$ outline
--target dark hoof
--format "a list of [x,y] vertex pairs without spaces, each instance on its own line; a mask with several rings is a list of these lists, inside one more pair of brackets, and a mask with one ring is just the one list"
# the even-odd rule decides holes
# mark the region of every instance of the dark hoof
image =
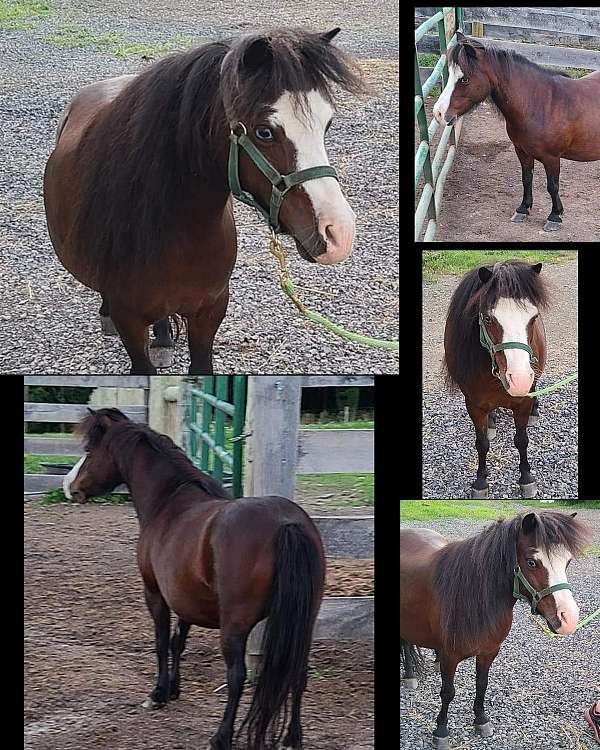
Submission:
[[544,226],[543,229],[547,232],[552,232],[560,230],[562,226],[562,222],[557,222],[548,220]]
[[537,486],[536,482],[532,482],[528,484],[520,484],[521,497],[526,498],[535,498],[537,491]]
[[488,441],[489,440],[493,440],[496,436],[496,432],[497,432],[496,428],[492,428],[488,427],[487,432]]
[[525,222],[528,217],[528,214],[518,213],[520,212],[515,212],[511,218],[511,222],[516,223],[521,223]]
[[401,681],[406,690],[416,690],[418,687],[418,679],[416,678],[406,678]]
[[102,335],[107,336],[118,336],[118,332],[111,318],[106,316],[100,316],[101,327],[101,331]]
[[486,723],[481,725],[475,725],[475,729],[477,733],[482,737],[489,737],[493,735],[493,727],[490,721]]
[[433,734],[433,746],[439,750],[449,750],[449,737],[438,737]]
[[174,348],[160,347],[150,347],[149,353],[150,359],[155,368],[166,368],[172,366],[174,359]]
[[489,487],[481,489],[471,488],[471,499],[487,499],[489,496]]
[[538,423],[539,419],[539,415],[530,415],[528,421],[528,427],[534,426]]

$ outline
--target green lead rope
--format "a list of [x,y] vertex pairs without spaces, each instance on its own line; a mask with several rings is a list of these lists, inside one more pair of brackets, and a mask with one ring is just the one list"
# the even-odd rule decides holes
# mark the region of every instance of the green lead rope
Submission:
[[[539,627],[543,634],[549,637],[566,637],[564,634],[554,633],[547,628],[543,625],[532,615],[529,615],[535,624]],[[575,633],[580,629],[588,624],[599,616],[600,616],[600,607],[598,609],[579,622],[575,629]]]
[[279,280],[281,288],[294,304],[302,315],[313,322],[318,323],[342,338],[366,346],[399,352],[399,341],[382,340],[352,332],[332,322],[324,316],[307,308],[297,295],[286,264],[284,250],[276,233],[272,231],[270,242],[270,252],[277,258],[280,268]]
[[534,398],[532,397],[542,396],[559,389],[560,388],[578,378],[578,373],[574,373],[561,380],[554,384],[542,389],[527,394],[527,397]]

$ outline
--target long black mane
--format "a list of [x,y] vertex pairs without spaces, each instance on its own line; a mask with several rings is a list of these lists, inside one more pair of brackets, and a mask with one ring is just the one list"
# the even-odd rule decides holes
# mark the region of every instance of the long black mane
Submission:
[[562,71],[545,68],[515,51],[503,49],[489,44],[484,44],[475,38],[469,38],[462,42],[458,42],[450,50],[448,54],[450,63],[459,65],[465,76],[470,76],[476,69],[478,65],[478,59],[468,54],[465,49],[465,44],[475,48],[485,49],[486,58],[493,71],[502,79],[506,80],[514,74],[515,69],[526,68],[528,72],[538,74],[548,79],[558,76],[570,78],[569,74]]
[[[458,542],[451,542],[437,553],[433,577],[433,585],[440,604],[440,619],[442,639],[448,649],[475,653],[478,641],[495,631],[499,621],[515,601],[512,596],[513,571],[515,566],[517,538],[525,513],[512,518],[497,521],[475,536]],[[579,556],[590,539],[590,529],[570,515],[554,511],[542,511],[537,514],[539,522],[534,543],[546,552],[558,545],[565,546],[573,556]]]
[[[115,462],[117,466],[131,466],[134,452],[140,443],[144,443],[157,453],[157,460],[162,460],[165,468],[165,474],[169,474],[169,484],[173,491],[182,485],[193,484],[211,496],[228,499],[232,499],[230,495],[219,482],[196,468],[181,448],[174,443],[171,438],[163,434],[158,433],[146,425],[130,421],[119,409],[105,408],[89,414],[78,426],[77,431],[83,438],[86,452],[101,448],[107,450]],[[107,417],[113,424],[107,431],[105,422]]]
[[451,390],[455,389],[461,384],[466,384],[484,368],[489,368],[489,353],[480,345],[478,316],[480,312],[485,313],[494,307],[500,297],[509,298],[518,301],[527,300],[541,310],[547,309],[549,302],[549,291],[542,275],[533,271],[530,264],[516,260],[507,260],[488,267],[492,274],[491,278],[485,283],[479,277],[479,266],[465,274],[452,296],[446,320],[447,335],[451,342],[451,350],[446,351],[443,368],[446,386]]
[[[159,273],[165,250],[176,245],[182,231],[208,201],[216,202],[215,213],[226,204],[228,188],[225,168],[230,119],[242,119],[274,101],[285,90],[296,96],[296,101],[301,107],[309,90],[316,87],[331,102],[335,85],[357,94],[365,89],[356,65],[344,52],[316,33],[293,29],[256,32],[167,56],[143,71],[94,117],[78,145],[78,165],[82,175],[82,185],[71,237],[84,252],[98,288],[126,279],[131,283],[139,269],[152,267]],[[253,69],[246,56],[256,40],[264,38],[269,46],[269,63]]]

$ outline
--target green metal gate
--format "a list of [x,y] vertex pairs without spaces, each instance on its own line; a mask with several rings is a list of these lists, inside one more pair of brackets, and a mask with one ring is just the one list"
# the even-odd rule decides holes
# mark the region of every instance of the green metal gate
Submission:
[[[437,146],[434,158],[431,158],[431,141],[440,126],[434,117],[428,126],[424,105],[425,99],[440,79],[442,91],[448,81],[447,49],[456,44],[456,30],[463,30],[463,7],[437,7],[437,12],[415,30],[415,116],[418,122],[421,140],[415,156],[415,191],[423,176],[425,183],[415,213],[415,241],[421,241],[422,227],[427,218],[423,241],[432,241],[435,235],[441,205],[444,184],[454,159],[458,135],[455,125],[445,127]],[[421,84],[417,44],[423,38],[427,31],[437,25],[439,41],[440,57],[426,81]],[[446,44],[446,28],[452,28],[452,37]]]
[[235,498],[242,497],[242,485],[243,448],[246,399],[246,375],[234,376],[206,376],[187,379],[186,413],[185,418],[186,450],[193,463],[201,470],[210,474],[217,480],[231,486],[232,493]]

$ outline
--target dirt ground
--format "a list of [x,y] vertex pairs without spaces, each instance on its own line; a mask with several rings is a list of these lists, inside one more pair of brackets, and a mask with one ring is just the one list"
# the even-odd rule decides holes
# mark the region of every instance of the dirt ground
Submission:
[[[545,172],[540,162],[534,163],[533,204],[529,218],[522,224],[511,223],[510,219],[522,198],[521,168],[513,146],[506,132],[504,121],[489,103],[485,103],[464,118],[459,144],[454,162],[446,180],[441,214],[435,241],[587,242],[600,240],[600,214],[598,210],[600,191],[600,162],[580,163],[561,159],[560,194],[565,210],[562,229],[556,232],[544,232],[543,226],[551,208],[551,201],[546,189]],[[432,103],[426,103],[427,119],[431,121]]]
[[[132,506],[57,505],[43,506],[34,501],[25,505],[25,750],[152,750],[205,748],[221,718],[226,699],[224,684],[225,670],[218,646],[218,632],[193,627],[182,660],[182,696],[158,712],[147,712],[139,706],[151,689],[155,667],[153,628],[143,602],[142,584],[135,563],[136,518]],[[371,750],[373,746],[373,650],[370,644],[317,642],[313,648],[308,686],[303,703],[304,744],[312,750]],[[364,561],[332,561],[327,586],[329,595],[372,594],[373,567]],[[240,716],[248,704],[249,690],[240,704]]]

